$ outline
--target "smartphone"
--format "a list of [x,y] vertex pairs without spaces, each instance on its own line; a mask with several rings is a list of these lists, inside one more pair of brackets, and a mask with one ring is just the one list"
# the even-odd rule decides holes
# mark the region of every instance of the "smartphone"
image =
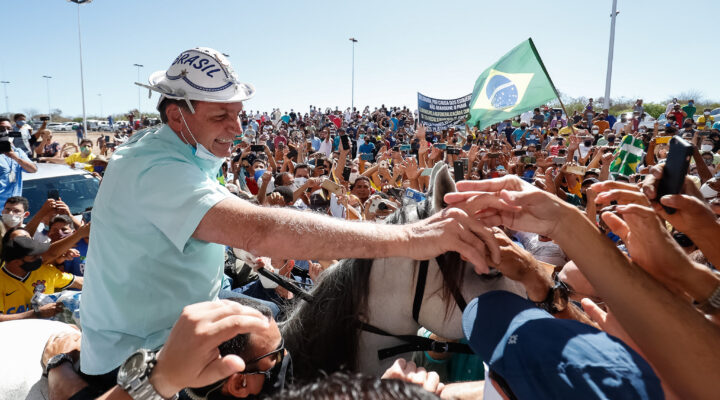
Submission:
[[566,157],[554,157],[553,159],[553,163],[556,165],[564,165],[567,161]]
[[254,152],[264,152],[265,146],[263,145],[251,145],[250,148],[251,151]]
[[44,117],[40,117],[40,121],[49,121],[50,119],[50,117],[46,116],[42,116]]
[[452,155],[459,155],[460,153],[460,149],[453,147],[448,147],[446,150],[447,154]]
[[433,145],[435,146],[434,147],[439,149],[441,150],[445,150],[447,148],[447,144],[445,143],[437,143]]
[[297,156],[298,153],[297,150],[293,149],[290,149],[287,155],[288,158],[291,159],[292,159]]
[[420,176],[431,176],[432,170],[432,168],[426,168],[421,172]]
[[8,153],[12,150],[10,141],[8,140],[4,140],[0,139],[0,154]]
[[526,151],[524,150],[515,150],[513,154],[515,155],[513,156],[524,156],[526,155]]
[[603,153],[611,153],[613,152],[618,148],[615,146],[611,147],[609,147],[605,149]]
[[536,163],[536,159],[537,158],[533,157],[526,156],[522,158],[522,162],[525,164],[534,164]]
[[426,196],[422,193],[416,190],[410,188],[406,188],[405,191],[405,197],[409,199],[413,200],[416,202],[420,202],[426,199]]
[[60,200],[60,198],[59,191],[56,189],[49,189],[47,193],[47,198],[49,199]]
[[346,135],[342,135],[341,134],[340,139],[342,143],[343,149],[348,150],[350,150],[351,149],[349,137]]
[[321,184],[321,188],[328,190],[328,192],[333,193],[337,196],[341,195],[342,193],[342,187],[336,183],[327,178],[326,177]]
[[656,137],[655,142],[657,144],[665,144],[669,143],[672,138],[672,136],[663,136],[659,137]]
[[90,223],[91,221],[91,209],[87,210],[82,213],[82,218],[85,223]]
[[[693,146],[687,141],[676,135],[669,141],[670,147],[666,162],[663,168],[663,174],[658,184],[657,195],[656,199],[660,199],[664,195],[680,193],[683,186],[693,152]],[[676,212],[674,208],[662,206],[670,215]]]
[[372,153],[361,153],[360,156],[361,159],[365,161],[373,161],[373,157],[374,158]]
[[499,158],[500,154],[501,153],[497,153],[493,152],[494,153],[489,153],[487,154],[488,158]]
[[343,170],[342,176],[344,181],[348,182],[349,181],[352,168],[348,166],[345,166]]
[[455,182],[458,182],[464,179],[464,164],[460,161],[456,161],[453,163],[454,173],[454,178]]
[[406,152],[407,152],[411,151],[411,147],[410,144],[404,144],[399,146],[399,151]]

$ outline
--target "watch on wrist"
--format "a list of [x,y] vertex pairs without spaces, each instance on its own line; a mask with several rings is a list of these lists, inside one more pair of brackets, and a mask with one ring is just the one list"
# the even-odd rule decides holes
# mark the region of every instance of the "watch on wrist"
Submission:
[[545,299],[541,302],[536,303],[537,306],[551,314],[554,315],[563,311],[567,308],[568,302],[568,291],[566,286],[561,282],[556,280],[553,286],[548,289],[548,293]]
[[[135,400],[162,400],[164,399],[155,389],[149,380],[150,376],[156,364],[156,360],[157,351],[144,349],[140,349],[128,357],[128,359],[119,367],[117,378],[117,384],[131,396]],[[171,399],[178,399],[177,393]]]
[[64,362],[68,362],[72,365],[74,362],[73,358],[67,353],[62,353],[54,356],[50,359],[44,369],[43,374],[44,377],[48,377],[49,371],[59,366]]

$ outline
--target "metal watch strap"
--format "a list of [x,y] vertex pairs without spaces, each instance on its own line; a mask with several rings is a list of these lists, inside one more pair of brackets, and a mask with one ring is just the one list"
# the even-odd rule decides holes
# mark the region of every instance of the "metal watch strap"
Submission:
[[177,393],[168,399],[166,399],[159,394],[151,383],[149,378],[157,362],[156,356],[158,351],[150,351],[151,359],[147,361],[147,368],[144,376],[138,379],[139,381],[136,385],[125,389],[130,396],[135,400],[176,400],[179,398]]

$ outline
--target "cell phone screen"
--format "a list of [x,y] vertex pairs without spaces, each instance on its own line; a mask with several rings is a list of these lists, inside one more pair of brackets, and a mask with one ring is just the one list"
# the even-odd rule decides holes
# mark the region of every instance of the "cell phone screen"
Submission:
[[462,161],[455,161],[453,165],[454,169],[454,177],[456,182],[460,181],[464,179],[464,165]]
[[59,191],[56,189],[52,189],[48,190],[47,198],[49,199],[60,200],[60,198]]
[[[664,195],[680,193],[685,180],[693,151],[693,147],[690,143],[678,136],[674,136],[670,141],[670,149],[663,170],[663,174],[661,179],[658,184],[657,199],[659,199]],[[667,207],[663,206],[669,214],[676,212],[674,208]]]

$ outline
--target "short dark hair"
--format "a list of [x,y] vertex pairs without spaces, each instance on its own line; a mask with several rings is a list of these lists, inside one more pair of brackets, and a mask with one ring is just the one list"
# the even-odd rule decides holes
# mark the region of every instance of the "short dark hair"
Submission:
[[295,171],[296,171],[303,168],[308,170],[309,173],[310,169],[310,168],[308,164],[303,163],[301,164],[297,164],[295,167]]
[[25,114],[21,113],[15,113],[13,117],[13,121],[16,121],[21,118],[27,118]]
[[[175,104],[183,110],[190,111],[190,110],[185,100],[171,99],[166,97],[159,103],[157,107],[160,117],[162,123],[167,123],[168,121],[166,112],[167,106],[172,105],[170,104]],[[190,100],[190,102],[194,108],[196,104],[195,100]]]
[[[249,343],[249,333],[236,335],[235,337],[224,342],[218,346],[221,356],[232,354],[237,355],[246,360],[250,358],[250,356],[247,352]],[[251,299],[238,297],[233,297],[225,299],[254,309],[258,311],[263,315],[269,319],[272,318],[272,312],[270,308],[259,302]]]
[[0,117],[0,123],[3,122],[11,122],[10,119],[9,119],[5,117]]
[[292,204],[294,199],[293,192],[291,188],[287,186],[279,186],[274,189],[274,192],[279,193],[283,198],[285,203],[288,204]]
[[365,375],[357,373],[339,371],[325,377],[321,377],[315,381],[302,385],[294,385],[285,389],[273,398],[279,398],[292,400],[299,399],[327,399],[340,398],[373,400],[388,399],[418,399],[422,400],[439,399],[437,395],[422,388],[422,386],[396,379],[382,379],[376,376]]
[[6,200],[5,205],[11,204],[22,204],[25,212],[29,210],[29,202],[27,198],[20,196],[12,196]]
[[287,176],[288,181],[292,176],[290,173],[286,172],[283,172],[275,176],[275,187],[284,186],[284,182]]
[[81,146],[85,144],[90,144],[90,146],[93,146],[93,144],[92,140],[88,139],[82,139],[80,143]]
[[56,214],[50,221],[48,227],[52,227],[55,223],[61,223],[74,226],[73,220],[68,215],[62,214]]

